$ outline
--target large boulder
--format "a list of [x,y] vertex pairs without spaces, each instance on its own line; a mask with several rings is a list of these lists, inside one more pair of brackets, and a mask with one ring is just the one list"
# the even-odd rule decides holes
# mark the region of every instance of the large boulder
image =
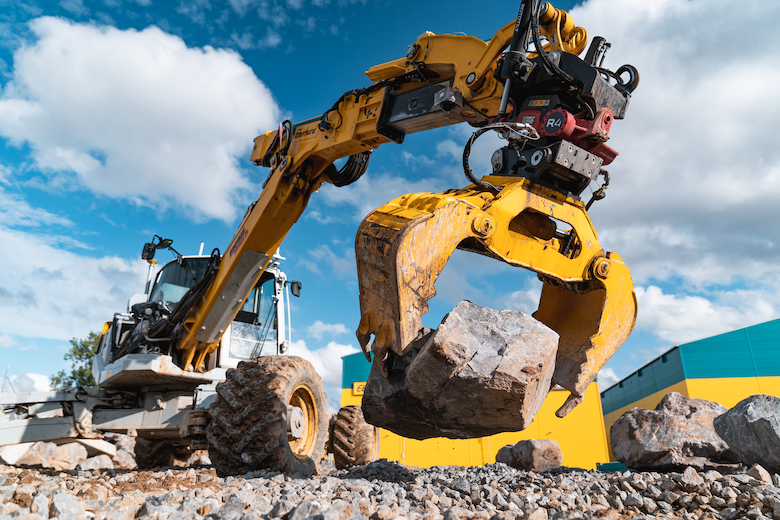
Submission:
[[29,450],[33,446],[34,442],[29,442],[27,443],[23,443],[12,445],[8,445],[0,447],[0,463],[11,465],[15,465]]
[[366,386],[362,407],[366,421],[406,437],[421,439],[434,437],[471,438],[524,429],[530,424],[549,391],[557,352],[558,334],[530,316],[517,311],[488,309],[463,300],[446,316],[437,330],[423,329],[402,358],[391,353],[387,363],[388,378],[383,377],[375,358]]
[[110,432],[102,434],[105,440],[115,445],[117,450],[123,450],[127,452],[132,456],[134,456],[134,451],[136,443],[136,437],[118,433]]
[[114,465],[111,459],[108,455],[103,454],[88,458],[77,465],[77,469],[80,471],[110,469],[114,469]]
[[111,458],[115,469],[135,469],[137,466],[135,459],[131,453],[123,449],[118,449],[115,456]]
[[635,408],[622,415],[613,425],[610,431],[611,448],[616,458],[631,469],[666,470],[680,469],[689,466],[701,469],[712,466],[712,462],[722,461],[729,447],[718,435],[713,426],[713,420],[728,409],[720,404],[702,399],[689,398],[673,391],[666,395],[654,410]]
[[506,445],[499,451],[496,457],[496,462],[501,462],[517,469],[538,472],[554,469],[561,466],[563,459],[563,454],[558,442],[551,439],[532,439],[528,440],[523,440],[513,445]]
[[740,401],[736,406],[714,419],[714,426],[717,433],[725,441],[741,463],[749,466],[758,463],[769,471],[780,472],[780,397],[764,394],[757,394]]
[[16,461],[15,465],[40,466],[46,468],[53,468],[53,462],[56,458],[58,446],[55,444],[47,442],[35,442],[27,451],[24,455]]
[[54,457],[50,461],[52,468],[59,470],[71,470],[76,469],[77,465],[88,458],[88,451],[85,446],[77,442],[69,442],[58,446]]

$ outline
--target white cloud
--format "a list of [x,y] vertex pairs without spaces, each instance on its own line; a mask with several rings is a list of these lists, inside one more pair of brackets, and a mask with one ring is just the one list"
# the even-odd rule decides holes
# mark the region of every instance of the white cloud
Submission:
[[128,297],[143,287],[146,271],[141,261],[131,262],[115,257],[93,258],[79,255],[52,245],[52,237],[37,236],[19,231],[6,229],[0,226],[0,242],[13,255],[4,255],[0,272],[0,329],[6,334],[54,339],[86,336],[88,332],[101,330],[103,323],[111,319],[114,312],[125,311]]
[[[3,226],[14,227],[39,227],[62,226],[69,227],[73,225],[71,221],[64,217],[49,212],[40,208],[32,208],[23,197],[6,191],[0,188],[0,221]],[[3,168],[0,165],[0,173]]]
[[58,3],[61,7],[77,16],[82,16],[87,15],[89,11],[85,7],[82,0],[62,0]]
[[348,333],[349,331],[344,324],[340,323],[330,324],[326,324],[320,320],[316,320],[315,323],[306,328],[308,334],[317,339],[321,339],[324,334],[333,335],[333,336]]
[[5,386],[7,392],[12,389],[16,392],[34,392],[51,391],[50,379],[47,376],[33,373],[19,373],[21,374],[9,375],[8,379],[10,384]]
[[269,26],[266,31],[266,35],[257,43],[260,48],[276,48],[282,41],[281,35],[271,28]]
[[229,0],[230,5],[237,14],[242,17],[245,16],[248,11],[249,7],[257,3],[257,0]]
[[314,210],[310,211],[306,211],[304,215],[304,219],[312,219],[322,224],[328,224],[332,222],[337,222],[341,221],[332,215],[323,216],[321,212]]
[[508,294],[504,300],[504,305],[506,308],[515,310],[530,314],[536,311],[539,305],[541,293],[541,282],[532,288],[513,292]]
[[341,279],[356,279],[356,265],[354,257],[354,250],[350,248],[344,251],[344,256],[340,256],[332,251],[328,245],[322,245],[308,252],[311,257],[317,261],[315,262],[303,259],[300,262],[314,272],[321,275],[321,267],[329,267],[329,274]]
[[701,296],[666,294],[658,287],[650,286],[646,288],[636,287],[639,311],[636,325],[637,329],[648,331],[664,342],[675,344],[680,344],[726,332],[738,328],[776,318],[777,297],[770,294],[751,291],[724,291],[710,295],[706,298]]
[[333,413],[337,412],[340,406],[342,377],[342,357],[359,352],[357,348],[351,345],[344,345],[331,341],[325,347],[311,351],[303,340],[297,340],[292,343],[287,354],[301,357],[311,362],[315,369],[322,379],[324,389],[328,397],[328,409]]
[[0,348],[5,348],[12,347],[16,345],[15,341],[10,336],[6,335],[0,335]]
[[38,40],[15,51],[13,75],[0,96],[0,134],[16,145],[28,144],[37,167],[65,186],[77,184],[103,196],[130,200],[138,204],[163,209],[172,205],[189,210],[193,217],[232,220],[249,195],[259,192],[240,165],[246,162],[253,137],[276,123],[280,112],[269,90],[235,52],[210,48],[188,48],[181,39],[153,27],[140,31],[71,23],[59,18],[44,17],[30,21],[30,29]]
[[243,50],[247,50],[255,48],[256,44],[255,44],[253,35],[249,31],[245,31],[239,36],[236,32],[232,33],[230,39],[232,43],[236,45],[239,49]]
[[598,382],[599,390],[602,391],[612,386],[621,380],[622,378],[618,377],[614,370],[614,369],[606,367],[600,370],[598,374]]
[[411,167],[414,171],[420,166],[426,167],[430,167],[436,164],[436,162],[423,154],[416,156],[408,151],[405,150],[400,153],[406,165]]
[[[623,0],[592,0],[570,11],[575,21],[594,35],[604,35],[612,44],[606,63],[614,70],[625,62],[637,66],[642,79],[632,98],[625,121],[616,121],[609,144],[622,154],[609,169],[613,176],[606,200],[595,205],[590,212],[604,246],[621,254],[639,283],[679,276],[690,286],[701,288],[743,281],[759,284],[776,273],[776,259],[780,244],[780,230],[768,224],[776,218],[776,198],[780,188],[780,149],[776,145],[774,124],[780,115],[780,105],[766,101],[774,98],[780,72],[774,65],[779,50],[772,23],[780,14],[780,3],[755,1],[735,10],[726,0],[657,1]],[[731,107],[737,98],[737,108],[723,112],[719,107]]]

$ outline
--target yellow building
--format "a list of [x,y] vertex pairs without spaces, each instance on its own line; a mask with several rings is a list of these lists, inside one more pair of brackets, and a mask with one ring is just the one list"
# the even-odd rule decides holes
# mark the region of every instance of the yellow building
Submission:
[[[504,433],[476,439],[460,440],[437,438],[421,441],[404,438],[384,429],[380,429],[379,442],[379,457],[413,466],[428,467],[439,465],[456,465],[469,466],[495,462],[497,451],[507,444],[513,444],[524,439],[554,439],[559,443],[564,455],[563,465],[588,469],[596,469],[596,464],[609,461],[598,383],[594,382],[588,389],[583,403],[562,420],[553,414],[564,402],[570,392],[563,390],[552,390],[530,427],[520,432]],[[343,369],[341,406],[361,405],[364,385],[371,367],[361,352],[343,358]]]
[[[668,392],[678,392],[691,398],[701,398],[721,403],[729,409],[748,396],[760,393],[780,396],[780,319],[704,339],[675,347],[601,393],[606,433],[622,414],[633,408],[653,409]],[[611,460],[616,460],[610,451]]]

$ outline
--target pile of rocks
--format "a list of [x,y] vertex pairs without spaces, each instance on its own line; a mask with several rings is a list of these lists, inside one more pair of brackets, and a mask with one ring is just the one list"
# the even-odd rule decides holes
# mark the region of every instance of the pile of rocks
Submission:
[[176,464],[184,466],[191,464],[210,464],[206,452],[194,452],[177,461],[171,445],[157,441],[151,441],[122,434],[108,432],[102,435],[103,439],[67,439],[60,443],[44,442],[25,443],[0,447],[0,462],[9,465],[47,468],[59,471],[66,470],[76,470],[80,471],[110,469],[134,469],[138,467],[146,468]]
[[0,461],[10,465],[25,466],[34,466],[62,470],[132,469],[137,467],[135,455],[136,438],[122,434],[112,433],[105,433],[102,439],[73,439],[60,444],[49,442],[24,443],[0,447]]
[[670,470],[691,467],[698,469],[715,469],[725,472],[739,471],[742,467],[759,463],[770,470],[780,472],[780,398],[763,394],[748,397],[729,410],[720,404],[701,399],[693,399],[674,392],[666,395],[654,411],[637,408],[624,413],[610,429],[611,447],[617,459],[632,469]]
[[755,520],[780,517],[780,475],[771,476],[756,466],[747,474],[723,475],[717,471],[697,472],[691,467],[680,473],[603,473],[565,468],[539,473],[517,470],[500,463],[468,468],[454,467],[410,468],[382,460],[363,466],[304,479],[276,473],[257,472],[238,477],[218,478],[212,468],[170,468],[156,472],[108,470],[55,472],[50,470],[34,471],[0,465],[0,520],[37,520],[53,518],[60,520],[259,520],[280,518],[284,520],[391,520],[567,520],[639,518],[732,519],[746,517]]

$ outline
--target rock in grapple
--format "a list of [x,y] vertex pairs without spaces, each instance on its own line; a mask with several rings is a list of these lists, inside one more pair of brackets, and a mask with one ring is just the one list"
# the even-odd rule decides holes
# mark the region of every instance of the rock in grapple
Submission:
[[464,300],[445,317],[437,330],[423,329],[404,357],[390,352],[386,363],[388,378],[383,376],[375,358],[367,383],[362,406],[366,421],[406,437],[424,439],[433,437],[472,438],[503,432],[523,430],[530,424],[550,389],[557,354],[558,336],[553,330],[526,314],[517,311],[488,309]]

